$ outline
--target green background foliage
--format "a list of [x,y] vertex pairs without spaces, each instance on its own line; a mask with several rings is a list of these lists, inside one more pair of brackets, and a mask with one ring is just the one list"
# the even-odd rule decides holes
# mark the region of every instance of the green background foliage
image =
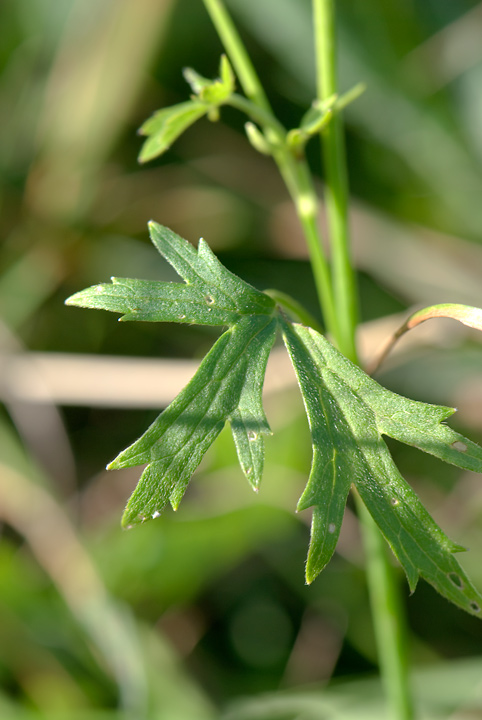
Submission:
[[[100,402],[104,388],[81,364],[59,397],[39,402],[39,362],[73,354],[156,358],[200,360],[219,337],[215,328],[115,322],[111,314],[77,312],[63,306],[64,297],[113,276],[177,280],[150,245],[144,228],[151,217],[196,243],[203,236],[227,268],[260,290],[273,286],[295,297],[317,316],[316,297],[301,236],[276,168],[247,144],[238,112],[224,108],[220,124],[201,119],[161,159],[146,167],[136,165],[141,142],[135,131],[157,108],[185,101],[187,88],[180,69],[189,65],[208,78],[217,75],[221,49],[201,3],[183,0],[167,2],[9,0],[0,7],[1,235],[2,386],[0,504],[3,525],[0,549],[0,715],[15,718],[109,718],[130,716],[155,718],[282,717],[281,712],[319,717],[384,717],[380,689],[375,680],[374,648],[356,524],[349,504],[335,557],[311,587],[303,585],[303,564],[309,532],[305,512],[291,513],[310,473],[311,447],[303,409],[293,384],[282,383],[265,398],[266,415],[274,433],[267,441],[264,480],[256,497],[242,476],[230,432],[221,432],[178,511],[128,533],[120,533],[118,518],[137,481],[137,469],[105,474],[100,468],[145,430],[160,410],[147,401],[126,401],[120,379],[117,399]],[[474,42],[468,30],[481,24],[477,2],[366,2],[339,2],[342,91],[364,81],[368,91],[346,110],[353,230],[364,324],[416,305],[455,302],[481,306],[480,34]],[[452,607],[423,582],[406,601],[411,629],[416,693],[428,717],[447,717],[457,709],[480,713],[480,622]],[[417,329],[377,377],[389,389],[419,400],[460,408],[451,424],[480,442],[480,342],[473,333],[455,333],[450,323],[428,337]],[[285,127],[297,127],[314,94],[309,2],[231,0],[230,7]],[[482,587],[481,556],[480,479],[395,442],[389,446],[401,471],[450,537],[471,550],[459,559],[477,587]],[[388,333],[377,335],[365,324],[369,360]],[[160,365],[157,382],[143,394],[158,393],[170,378]],[[143,391],[144,371],[127,381],[139,397]],[[314,682],[317,690],[294,698],[289,691]],[[308,160],[317,171],[319,154],[314,146]],[[252,695],[249,708],[237,699]],[[17,360],[29,361],[23,375]],[[331,689],[318,690],[333,678]]]

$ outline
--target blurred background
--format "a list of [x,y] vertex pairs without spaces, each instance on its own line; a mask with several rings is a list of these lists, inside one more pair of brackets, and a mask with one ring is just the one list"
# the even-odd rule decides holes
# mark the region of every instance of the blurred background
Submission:
[[[164,280],[178,279],[149,243],[146,225],[151,217],[194,242],[202,235],[227,267],[260,289],[275,287],[293,295],[317,316],[315,291],[303,241],[286,192],[271,160],[256,153],[244,138],[243,117],[227,109],[218,124],[200,120],[159,160],[140,168],[138,127],[156,109],[187,99],[181,68],[191,66],[208,78],[217,75],[221,47],[200,0],[3,0],[0,6],[0,268],[0,718],[27,720],[39,718],[207,720],[211,718],[385,718],[356,519],[349,506],[336,556],[312,587],[304,586],[303,569],[309,534],[309,513],[293,514],[310,467],[311,449],[302,404],[283,355],[275,349],[267,380],[266,409],[274,434],[267,444],[265,478],[255,497],[238,468],[229,429],[222,434],[197,473],[179,510],[130,532],[120,531],[120,516],[141,469],[105,473],[104,465],[140,434],[183,385],[218,334],[215,328],[118,323],[114,314],[66,308],[63,300],[75,291],[117,275]],[[338,0],[341,91],[363,81],[368,91],[346,111],[352,230],[361,304],[360,348],[368,362],[409,308],[448,301],[482,306],[482,3],[472,0]],[[482,718],[482,623],[452,607],[423,582],[410,598],[403,574],[399,577],[409,623],[414,688],[425,718]],[[475,440],[482,441],[482,348],[478,334],[450,321],[432,321],[406,337],[376,377],[390,388],[414,398],[459,407],[453,425]],[[279,117],[287,127],[295,127],[315,95],[309,0],[231,0],[227,1]],[[471,549],[460,560],[478,588],[482,588],[482,488],[479,476],[458,470],[395,442],[390,446],[402,471],[450,537]],[[322,192],[318,146],[307,149]]]

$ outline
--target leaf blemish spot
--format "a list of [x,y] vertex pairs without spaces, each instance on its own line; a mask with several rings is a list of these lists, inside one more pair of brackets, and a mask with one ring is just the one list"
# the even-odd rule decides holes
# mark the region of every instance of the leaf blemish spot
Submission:
[[463,590],[464,586],[464,585],[462,580],[458,574],[454,573],[449,573],[448,576],[449,580],[457,587]]
[[183,314],[179,316],[179,319],[182,320],[186,318],[186,315]]
[[478,604],[475,602],[471,602],[470,604],[470,608],[475,612],[480,612],[480,608]]
[[335,523],[330,523],[328,526],[328,532],[331,534],[335,533],[336,527]]
[[158,512],[157,509],[152,515],[152,519],[156,519],[156,518],[160,517],[161,514],[159,510]]
[[391,505],[394,506],[394,507],[399,505],[400,503],[399,499],[394,497],[390,500]]
[[467,451],[467,447],[463,442],[459,441],[456,441],[452,443],[451,447],[461,452],[465,452]]
[[210,295],[206,295],[205,298],[205,300],[208,305],[212,305],[215,303],[215,299]]
[[249,432],[248,430],[247,436],[249,441],[253,441],[257,439],[257,433],[254,431],[250,430]]

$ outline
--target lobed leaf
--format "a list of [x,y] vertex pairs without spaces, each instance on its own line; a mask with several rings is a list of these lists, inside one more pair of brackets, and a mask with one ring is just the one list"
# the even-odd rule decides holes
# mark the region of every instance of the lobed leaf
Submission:
[[111,283],[97,285],[76,293],[66,300],[66,304],[95,309],[102,309],[122,314],[121,321],[179,322],[212,325],[234,325],[241,317],[253,314],[273,313],[275,306],[274,300],[233,275],[219,261],[202,238],[197,250],[188,242],[168,229],[152,222],[149,226],[152,241],[158,250],[185,280],[185,284],[118,278],[113,278]]
[[189,67],[184,70],[184,77],[190,85],[195,94],[189,101],[182,102],[170,107],[162,109],[154,113],[139,129],[140,134],[148,137],[141,149],[138,160],[143,163],[163,154],[185,130],[206,114],[210,120],[217,119],[219,106],[226,102],[234,91],[235,81],[234,74],[227,58],[223,54],[220,64],[220,79],[208,80]]
[[183,73],[186,80],[190,85],[192,90],[200,100],[208,104],[213,108],[218,106],[226,101],[234,91],[235,87],[235,78],[230,64],[226,56],[222,54],[220,64],[220,78],[213,80],[206,79],[191,68],[185,68]]
[[264,460],[264,436],[272,433],[263,410],[262,395],[264,380],[268,358],[275,339],[278,325],[277,319],[273,318],[266,326],[253,340],[251,344],[247,361],[246,375],[239,403],[230,418],[232,432],[240,465],[246,477],[256,491],[262,479]]
[[[349,488],[354,485],[405,571],[412,592],[420,575],[451,601],[472,614],[481,615],[482,600],[453,555],[463,549],[446,536],[399,473],[382,436],[386,436],[414,446],[461,468],[482,472],[482,449],[443,423],[455,410],[413,401],[386,390],[336,350],[318,331],[287,320],[276,302],[286,306],[297,316],[300,309],[288,298],[273,291],[263,294],[226,270],[201,238],[197,249],[167,228],[150,222],[150,237],[158,250],[184,280],[184,284],[114,278],[112,282],[88,288],[67,299],[68,304],[119,312],[122,320],[169,321],[229,326],[202,362],[194,377],[142,436],[110,463],[109,470],[146,464],[138,484],[127,505],[122,522],[127,527],[159,515],[167,503],[177,509],[191,477],[226,422],[230,422],[239,462],[248,481],[256,491],[261,481],[264,458],[264,437],[271,432],[263,409],[262,390],[268,357],[279,325],[298,378],[312,435],[313,457],[309,478],[298,504],[298,512],[313,507],[311,537],[306,566],[306,580],[309,584],[329,562],[337,544]],[[468,321],[476,322],[473,311]]]
[[148,140],[143,145],[138,160],[143,163],[163,154],[185,130],[209,112],[210,106],[201,100],[193,99],[158,111],[146,121],[143,124],[139,130],[139,134],[148,136]]
[[306,580],[310,584],[331,559],[338,540],[348,493],[353,480],[351,463],[356,444],[348,426],[334,399],[324,384],[318,368],[291,324],[285,321],[282,326],[285,343],[297,375],[307,414],[312,439],[313,457],[309,480],[297,506],[298,511],[313,507],[311,538],[306,567]]
[[[127,505],[122,522],[126,527],[158,515],[168,502],[176,509],[195,470],[226,422],[238,413],[240,405],[252,421],[243,427],[248,440],[253,427],[260,427],[262,432],[269,432],[261,405],[257,403],[258,397],[252,395],[251,387],[264,379],[257,374],[253,379],[253,368],[265,362],[266,343],[272,343],[276,329],[276,319],[263,315],[243,318],[221,336],[204,359],[194,377],[169,406],[137,441],[117,456],[107,469],[117,469],[148,463],[136,488]],[[246,473],[249,467],[246,460],[244,467]],[[237,427],[236,432],[241,436],[241,429]]]
[[197,250],[188,242],[170,230],[152,222],[149,226],[151,238],[157,249],[183,278],[185,283],[172,283],[113,278],[111,283],[94,286],[69,297],[66,304],[118,312],[122,320],[168,321],[231,326],[229,330],[222,335],[203,361],[193,379],[139,439],[124,451],[109,465],[109,470],[148,463],[127,506],[123,519],[123,525],[131,525],[157,515],[169,501],[176,509],[191,476],[228,419],[231,423],[233,435],[241,466],[250,483],[257,489],[261,479],[264,457],[264,435],[271,433],[262,406],[262,390],[267,360],[276,335],[277,323],[274,300],[246,283],[231,273],[221,264],[201,238]]
[[382,433],[407,442],[458,466],[482,471],[482,449],[440,422],[452,413],[452,409],[418,403],[396,395],[381,387],[341,354],[320,334],[309,328],[283,323],[283,335],[294,365],[305,401],[313,438],[313,464],[308,485],[300,501],[299,510],[314,505],[312,534],[307,566],[307,581],[311,581],[327,562],[334,549],[333,535],[337,534],[343,510],[333,504],[335,489],[346,497],[347,485],[352,482],[405,570],[412,592],[420,575],[433,585],[442,595],[472,614],[480,614],[482,599],[452,554],[463,549],[448,538],[429,515],[414,492],[401,476],[382,437]]
[[348,385],[376,414],[379,431],[383,434],[420,449],[460,468],[482,473],[482,448],[443,423],[447,419],[457,411],[453,408],[435,405],[412,400],[394,393],[381,386],[360,368],[352,363],[334,348],[329,342],[322,338],[318,345],[323,345],[323,357],[327,367],[342,376]]
[[185,80],[190,86],[194,94],[199,96],[203,89],[209,86],[212,82],[210,79],[206,78],[190,67],[183,68],[183,76]]

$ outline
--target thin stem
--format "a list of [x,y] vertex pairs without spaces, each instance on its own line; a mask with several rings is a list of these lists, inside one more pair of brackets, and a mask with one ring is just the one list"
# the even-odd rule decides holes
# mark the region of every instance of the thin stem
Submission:
[[[330,233],[330,241],[332,253],[334,296],[339,318],[340,336],[336,339],[340,349],[348,358],[356,361],[355,331],[358,319],[358,307],[356,281],[351,259],[348,232],[348,189],[342,121],[340,113],[336,113],[321,133],[323,159],[326,177],[325,202]],[[320,100],[326,100],[337,93],[334,5],[334,0],[313,0],[313,6],[317,79],[317,95]]]
[[333,296],[331,274],[323,249],[318,222],[318,199],[312,183],[310,172],[305,161],[294,159],[290,152],[285,152],[273,155],[276,161],[294,202],[308,248],[312,270],[325,324],[328,332],[334,339],[339,335],[337,314]]
[[[285,132],[280,136],[280,125],[274,116],[260,81],[239,35],[221,0],[203,0],[207,11],[216,29],[243,89],[252,104],[241,107],[242,103],[240,96],[232,96],[229,103],[243,109],[266,130],[267,141],[273,143],[273,155],[293,201],[307,244],[316,287],[327,331],[334,339],[340,335],[338,328],[338,316],[333,294],[330,269],[324,253],[318,221],[318,200],[306,161],[295,157],[286,145]],[[253,111],[253,105],[258,106],[263,113]],[[270,117],[269,122],[266,115]]]
[[207,11],[233,65],[242,87],[247,97],[267,112],[272,113],[270,105],[255,69],[233,22],[224,5],[222,0],[203,0]]
[[408,666],[406,637],[408,633],[405,622],[405,614],[400,602],[400,594],[394,570],[389,561],[385,541],[362,501],[356,493],[358,511],[367,561],[367,577],[370,594],[370,599],[380,666],[386,693],[392,711],[390,716],[395,720],[413,720],[414,714],[408,675]]
[[[404,615],[393,570],[388,561],[384,539],[356,493],[362,534],[366,550],[367,576],[373,620],[379,656],[380,669],[385,686],[393,720],[411,720],[413,716],[411,696],[409,688]],[[322,132],[322,148],[326,179],[326,205],[333,260],[334,293],[338,312],[340,333],[337,339],[340,350],[354,362],[358,362],[355,339],[358,310],[355,276],[350,257],[348,222],[348,185],[346,175],[346,164],[341,119],[341,114],[337,113]],[[318,98],[324,100],[337,93],[334,0],[313,0]]]

